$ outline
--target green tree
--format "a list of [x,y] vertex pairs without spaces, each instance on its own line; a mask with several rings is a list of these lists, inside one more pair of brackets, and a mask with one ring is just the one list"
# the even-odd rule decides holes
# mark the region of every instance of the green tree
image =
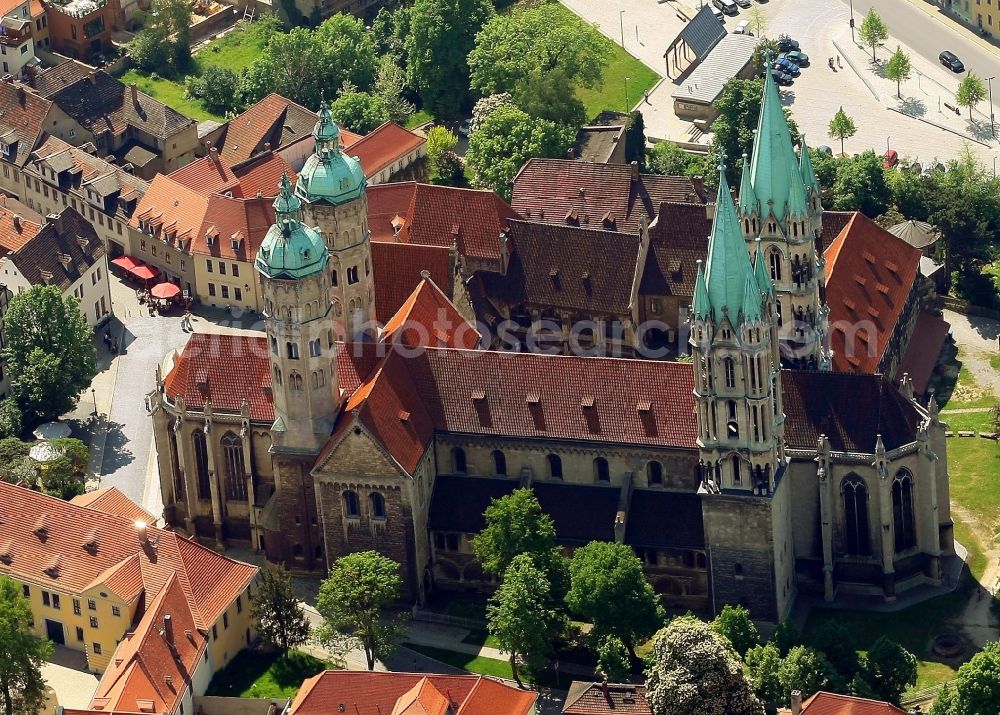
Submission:
[[512,91],[532,74],[544,76],[558,69],[570,87],[577,85],[592,87],[602,79],[604,67],[612,53],[612,43],[557,3],[542,3],[515,7],[511,12],[496,15],[485,24],[475,39],[475,45],[468,57],[472,87],[482,95]]
[[155,24],[146,27],[138,32],[130,42],[128,50],[131,61],[137,68],[146,72],[169,72],[170,51],[169,32],[162,24]]
[[455,151],[457,144],[457,137],[444,126],[436,125],[427,132],[427,155],[430,183],[442,185],[457,185],[461,180],[463,167]]
[[850,630],[837,620],[827,620],[814,631],[809,639],[809,645],[814,649],[824,654],[840,675],[844,681],[850,681],[858,670],[859,666],[857,646]]
[[599,640],[596,651],[597,655],[597,672],[610,682],[623,682],[629,675],[631,671],[631,658],[627,649],[623,642],[615,636],[610,635],[604,637]]
[[153,3],[157,13],[157,18],[166,25],[169,30],[171,39],[170,51],[172,66],[175,74],[179,76],[188,70],[191,64],[192,55],[191,48],[191,4],[186,0],[159,0]]
[[302,606],[294,596],[290,574],[283,566],[267,566],[260,571],[260,576],[250,604],[250,612],[254,627],[262,641],[286,654],[290,649],[304,644],[309,638],[309,625]]
[[719,636],[704,623],[692,616],[680,616],[655,635],[650,661],[646,673],[647,699],[654,715],[689,715],[694,712],[703,715],[763,715],[764,711],[752,688],[742,665],[726,640]]
[[856,127],[852,118],[845,113],[842,105],[836,113],[830,122],[828,129],[828,133],[831,138],[839,139],[841,144],[841,154],[844,155],[844,140],[855,135],[856,131]]
[[373,670],[377,659],[383,659],[393,652],[401,631],[397,622],[385,616],[385,611],[400,597],[401,581],[399,564],[375,551],[365,551],[348,554],[336,560],[332,566],[328,577],[321,583],[316,608],[323,621],[316,634],[319,641],[340,654],[357,647],[363,649],[369,670]]
[[386,55],[380,58],[376,74],[374,94],[381,101],[388,119],[404,127],[414,113],[415,109],[413,104],[405,98],[404,94],[406,90],[406,74],[391,56]]
[[645,168],[646,146],[647,142],[644,129],[644,119],[640,110],[634,110],[629,113],[625,131],[625,140],[626,144],[625,153],[626,162],[637,162],[640,168]]
[[[755,47],[751,60],[755,73],[763,73],[766,68],[777,58],[780,53],[777,41],[764,38],[760,39]],[[756,5],[754,9],[760,9]]]
[[574,93],[574,89],[569,79],[560,68],[545,72],[536,70],[518,82],[514,95],[514,103],[532,117],[551,121],[557,124],[578,127],[583,126],[586,121],[586,112],[583,104]]
[[896,642],[881,636],[868,650],[865,657],[864,670],[865,679],[875,693],[877,698],[899,705],[903,693],[917,682],[917,658]]
[[835,182],[837,168],[841,160],[840,158],[832,154],[813,148],[810,151],[814,172],[821,187],[825,194],[829,194]]
[[84,479],[75,470],[72,460],[64,455],[50,461],[41,466],[39,473],[42,491],[50,496],[67,500],[84,493],[85,489]]
[[888,27],[873,7],[868,12],[863,19],[859,29],[859,37],[864,45],[871,47],[873,60],[874,62],[876,58],[875,53],[876,48],[883,43],[888,37]]
[[974,72],[970,70],[961,82],[956,93],[956,101],[959,106],[968,107],[970,122],[972,119],[972,112],[975,106],[984,100],[987,95],[987,90],[981,78]]
[[56,450],[62,453],[69,461],[70,466],[74,474],[82,478],[86,473],[90,458],[90,452],[88,447],[82,440],[75,438],[56,438],[49,441],[52,447]]
[[751,30],[755,36],[763,38],[767,31],[768,21],[766,16],[762,9],[757,5],[753,5],[747,13],[747,19]]
[[961,666],[954,681],[948,684],[938,696],[931,711],[931,715],[994,715],[1000,711],[1000,641],[993,641],[988,644],[968,662]]
[[190,4],[184,0],[154,0],[151,12],[148,16],[145,26],[133,39],[129,47],[129,53],[133,63],[142,70],[172,76],[180,76],[189,69],[191,58]]
[[46,703],[46,683],[40,669],[53,650],[50,641],[36,638],[31,631],[33,617],[29,601],[24,597],[20,584],[5,576],[0,575],[0,699],[3,705],[3,715],[36,715]]
[[93,331],[80,310],[79,301],[73,296],[63,298],[58,286],[35,286],[12,297],[4,320],[7,343],[1,354],[7,366],[13,394],[29,425],[51,419],[72,409],[76,404],[81,390],[88,386],[96,373]]
[[473,108],[470,123],[470,133],[476,132],[486,120],[491,115],[500,108],[506,106],[516,106],[511,93],[502,93],[500,94],[490,95],[477,100]]
[[774,645],[777,649],[783,659],[793,647],[802,644],[801,635],[793,623],[789,619],[779,623],[772,633],[768,643]]
[[23,458],[27,457],[30,451],[31,445],[14,436],[11,436],[0,439],[0,470],[4,469],[9,465]]
[[747,651],[745,658],[750,683],[759,700],[763,703],[769,712],[774,712],[778,706],[785,702],[784,689],[778,674],[782,658],[778,648],[772,643],[756,646]]
[[23,427],[23,423],[21,411],[16,401],[10,398],[0,400],[0,437],[15,437],[21,434]]
[[536,119],[516,107],[502,107],[489,116],[479,129],[470,136],[466,158],[467,166],[472,172],[477,187],[492,189],[507,201],[511,200],[513,179],[525,162],[531,157],[554,158],[563,157],[575,138],[576,130],[541,119]]
[[840,676],[824,654],[806,646],[796,646],[790,650],[788,654],[782,661],[778,671],[778,676],[783,688],[783,701],[787,702],[792,691],[798,690],[807,696],[821,690],[836,692],[842,692],[845,686]]
[[759,644],[759,631],[751,619],[749,612],[743,605],[734,606],[726,604],[710,625],[711,629],[717,634],[726,638],[739,656],[743,658],[750,649]]
[[624,544],[594,541],[576,550],[570,562],[571,586],[566,599],[570,609],[584,620],[593,623],[597,636],[612,635],[621,640],[633,661],[637,660],[635,646],[651,637],[663,624],[664,614],[651,585],[645,578],[642,564],[631,547]]
[[366,28],[362,19],[346,13],[337,13],[322,22],[314,31],[314,43],[318,46],[324,64],[323,71],[324,88],[337,87],[349,82],[362,91],[368,91],[372,89],[376,76],[378,58],[373,37]]
[[38,483],[39,469],[39,464],[29,457],[21,457],[9,463],[3,467],[3,471],[0,475],[0,479],[9,483],[16,484],[22,484],[32,488],[36,487]]
[[524,662],[531,671],[537,671],[553,647],[554,640],[566,629],[567,622],[564,614],[553,605],[556,601],[551,584],[544,569],[538,566],[529,552],[516,555],[504,572],[504,577],[498,589],[487,605],[487,623],[489,632],[499,643],[499,650],[508,654],[513,677],[521,687],[519,662]]
[[890,58],[886,68],[886,77],[892,81],[897,81],[897,97],[901,99],[901,82],[909,79],[912,71],[911,62],[908,54],[906,53],[897,45],[897,49]]
[[339,125],[359,134],[367,134],[388,120],[388,115],[385,107],[380,97],[364,92],[357,91],[352,88],[348,88],[334,101],[330,103],[329,108],[333,120]]
[[235,111],[237,107],[239,86],[239,77],[232,70],[214,65],[207,65],[200,75],[190,75],[185,82],[185,91],[188,96],[200,100],[204,108],[209,111],[220,114]]
[[860,154],[841,160],[837,170],[837,176],[833,189],[833,205],[838,210],[859,210],[867,216],[878,216],[886,210],[891,199],[891,194],[885,176],[882,158],[870,149]]
[[469,75],[468,56],[474,45],[476,35],[486,22],[494,16],[495,10],[490,0],[415,0],[411,8],[409,33],[406,42],[409,82],[420,94],[425,108],[437,117],[452,118],[457,117],[467,101],[469,90]]
[[668,140],[662,140],[653,145],[649,153],[649,157],[646,168],[653,173],[670,176],[682,176],[686,175],[689,167],[696,162],[696,157],[683,149],[677,144]]

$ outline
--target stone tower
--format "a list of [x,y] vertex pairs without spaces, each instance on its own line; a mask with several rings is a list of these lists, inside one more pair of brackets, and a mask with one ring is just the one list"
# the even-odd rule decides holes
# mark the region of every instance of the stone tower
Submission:
[[293,193],[289,179],[283,175],[275,202],[276,222],[268,231],[259,249],[255,264],[260,280],[265,306],[264,314],[269,346],[275,419],[272,429],[273,451],[279,453],[310,455],[318,454],[330,435],[339,407],[338,379],[334,340],[334,319],[330,288],[329,253],[320,233],[302,223],[300,199]]
[[751,157],[744,155],[739,201],[739,213],[742,232],[751,254],[759,248],[765,260],[766,272],[774,284],[776,316],[779,329],[782,362],[789,367],[829,370],[832,356],[828,346],[828,309],[825,298],[824,262],[822,244],[822,208],[819,188],[804,139],[796,156],[776,85],[770,73],[765,73],[763,99]]
[[328,277],[337,337],[349,339],[373,339],[377,334],[369,228],[367,222],[366,178],[358,159],[347,156],[340,148],[340,133],[325,103],[321,108],[313,134],[315,150],[305,163],[298,177],[295,193],[303,203],[303,219],[309,225],[319,229],[329,251]]
[[746,248],[724,171],[721,177],[706,266],[699,263],[692,309],[691,338],[703,481],[712,482],[713,488],[765,494],[773,492],[775,477],[784,461],[783,416],[774,289],[764,264],[763,251],[759,242],[752,262]]

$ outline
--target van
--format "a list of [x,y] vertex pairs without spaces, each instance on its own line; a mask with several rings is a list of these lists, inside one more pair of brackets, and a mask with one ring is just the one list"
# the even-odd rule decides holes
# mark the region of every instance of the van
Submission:
[[713,5],[727,15],[737,15],[739,11],[738,7],[734,1],[735,0],[713,0]]
[[752,35],[752,32],[750,31],[749,24],[750,24],[748,20],[741,20],[736,26],[733,31],[733,34],[746,35]]

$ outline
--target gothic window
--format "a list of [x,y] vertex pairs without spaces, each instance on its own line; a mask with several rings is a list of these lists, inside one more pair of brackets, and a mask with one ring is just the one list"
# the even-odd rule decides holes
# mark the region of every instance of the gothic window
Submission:
[[717,409],[716,402],[712,400],[710,411],[711,413],[709,423],[709,431],[711,439],[716,439],[717,429]]
[[607,460],[602,457],[595,458],[593,463],[595,480],[597,481],[606,482],[610,481],[609,465]]
[[553,479],[563,479],[563,472],[561,459],[558,455],[550,454],[546,457],[548,467],[549,477]]
[[328,348],[333,348],[335,343],[334,340],[334,334],[332,329],[327,331],[327,336]]
[[291,389],[295,391],[302,391],[303,387],[303,383],[302,376],[295,372],[289,373],[289,384]]
[[335,316],[339,317],[342,316],[342,308],[341,303],[337,300],[333,301],[334,312]]
[[739,429],[737,407],[737,403],[733,400],[729,400],[727,403],[727,421],[728,439],[739,439]]
[[781,268],[782,258],[780,252],[776,249],[772,249],[768,255],[770,270],[770,276],[773,281],[781,281]]
[[299,359],[299,347],[297,343],[293,342],[286,342],[286,351],[288,359]]
[[356,518],[360,517],[360,506],[357,493],[353,491],[345,491],[343,494],[343,502],[345,515],[350,518]]
[[185,494],[185,479],[182,471],[176,468],[179,462],[179,458],[176,439],[176,435],[171,426],[171,428],[168,434],[170,452],[173,465],[175,465],[174,473],[175,483],[175,501],[183,501]]
[[467,470],[466,458],[466,454],[464,449],[457,447],[452,450],[453,471],[457,474],[465,474]]
[[271,352],[276,355],[278,354],[278,344],[276,338],[273,336],[271,336],[270,341],[271,348]]
[[899,553],[909,550],[916,545],[912,495],[912,478],[906,470],[900,470],[894,479],[892,488],[895,552]]
[[310,356],[315,357],[320,356],[321,352],[321,347],[319,339],[309,341],[309,348]]
[[492,456],[494,471],[495,475],[507,475],[507,470],[506,459],[504,453],[499,450],[492,451]]
[[371,513],[372,518],[377,519],[386,519],[386,510],[385,499],[381,494],[372,492],[369,497]]
[[226,432],[221,441],[224,459],[226,475],[226,489],[227,499],[235,501],[247,501],[247,495],[246,482],[244,474],[244,457],[242,440],[232,432]]
[[870,548],[868,514],[868,495],[864,482],[856,476],[850,476],[845,478],[842,485],[844,505],[844,529],[845,535],[844,546],[847,555],[866,556],[870,554]]
[[208,456],[206,438],[204,432],[199,429],[192,433],[193,450],[194,454],[198,483],[198,495],[200,499],[211,499],[211,490],[208,463]]
[[307,321],[313,319],[314,315],[314,304],[312,302],[305,304],[305,316]]
[[662,464],[657,461],[649,461],[646,466],[647,476],[647,485],[661,485],[663,481],[663,471]]
[[281,371],[276,365],[273,369],[274,373],[274,381],[278,386],[282,385],[282,376]]
[[750,223],[749,219],[744,219],[744,233],[749,234],[750,232]]
[[777,324],[779,327],[783,325],[782,305],[780,299],[775,299],[775,308]]
[[347,274],[348,284],[352,285],[358,282],[358,270],[356,266],[348,268]]
[[725,357],[723,360],[723,364],[725,375],[725,383],[727,388],[735,388],[736,377],[735,376],[735,361],[730,357]]
[[793,237],[798,237],[798,224],[794,222],[792,223]]
[[732,480],[734,486],[739,486],[742,484],[741,461],[739,455],[734,454],[731,459],[732,467]]
[[334,287],[338,286],[338,273],[336,269],[331,271],[331,283]]

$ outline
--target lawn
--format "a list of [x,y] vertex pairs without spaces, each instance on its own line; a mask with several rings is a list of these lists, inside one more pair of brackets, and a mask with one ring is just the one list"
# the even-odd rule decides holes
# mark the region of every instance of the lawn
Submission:
[[513,678],[509,662],[464,653],[411,643],[402,643],[405,647],[446,664],[475,673],[508,679]]
[[462,640],[463,643],[480,646],[499,648],[500,644],[497,638],[491,635],[485,630],[475,630],[470,632]]
[[206,695],[254,698],[289,698],[294,696],[304,680],[324,670],[335,669],[333,665],[301,651],[292,650],[283,658],[277,654],[246,649],[236,656],[227,667],[215,675],[208,688]]

